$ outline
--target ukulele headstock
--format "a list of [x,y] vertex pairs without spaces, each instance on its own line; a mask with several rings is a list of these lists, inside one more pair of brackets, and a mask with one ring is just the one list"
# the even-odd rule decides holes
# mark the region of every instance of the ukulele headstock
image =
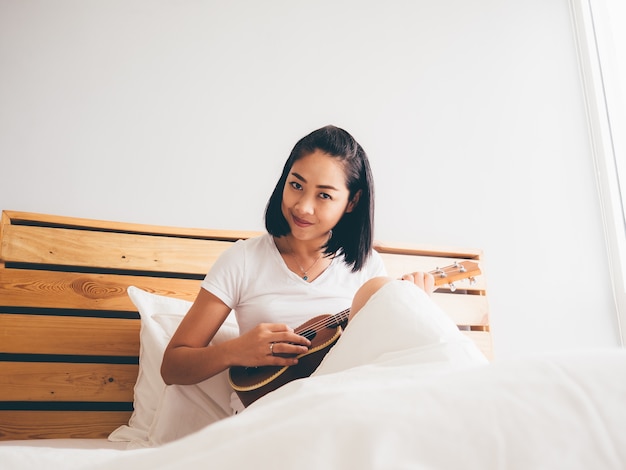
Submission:
[[453,292],[456,290],[455,282],[466,279],[469,279],[470,285],[475,285],[475,277],[481,274],[480,268],[476,262],[468,261],[463,261],[461,262],[457,262],[443,268],[437,268],[430,273],[435,277],[435,286],[438,287],[445,285]]

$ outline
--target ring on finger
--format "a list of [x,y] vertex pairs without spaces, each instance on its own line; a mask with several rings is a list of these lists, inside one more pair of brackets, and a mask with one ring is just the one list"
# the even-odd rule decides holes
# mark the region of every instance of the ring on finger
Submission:
[[274,355],[274,353],[273,348],[275,343],[273,342],[269,344],[270,353],[273,357]]

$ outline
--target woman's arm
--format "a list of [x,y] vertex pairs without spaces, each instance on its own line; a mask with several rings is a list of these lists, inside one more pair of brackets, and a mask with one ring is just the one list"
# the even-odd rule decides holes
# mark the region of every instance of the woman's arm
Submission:
[[[375,293],[387,283],[393,281],[392,277],[382,276],[372,278],[368,281],[358,290],[353,299],[348,320],[349,322],[369,300],[374,293]],[[408,281],[414,284],[423,290],[430,296],[435,289],[435,284],[433,275],[426,272],[411,272],[403,275],[400,280]]]
[[[165,383],[186,385],[198,383],[211,377],[234,365],[247,366],[260,366],[269,365],[284,366],[297,364],[297,360],[294,356],[307,352],[311,342],[303,337],[294,333],[292,329],[283,324],[263,323],[245,334],[235,339],[216,345],[209,344],[212,339],[229,314],[231,309],[213,294],[201,287],[199,294],[170,341],[165,351],[161,368],[161,374]],[[281,355],[288,355],[292,357],[285,357]]]

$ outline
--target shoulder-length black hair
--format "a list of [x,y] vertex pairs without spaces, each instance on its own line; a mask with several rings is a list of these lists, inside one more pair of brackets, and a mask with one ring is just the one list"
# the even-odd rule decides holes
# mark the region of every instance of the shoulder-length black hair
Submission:
[[318,150],[340,160],[345,170],[346,180],[350,201],[360,191],[358,202],[352,211],[344,214],[340,220],[332,230],[332,235],[324,247],[325,256],[343,254],[345,263],[356,273],[362,269],[372,250],[374,226],[374,187],[372,174],[366,153],[359,143],[345,130],[330,125],[314,131],[297,142],[285,164],[281,175],[266,206],[265,217],[265,227],[272,236],[280,237],[290,233],[290,228],[281,210],[283,190],[292,167],[297,160]]

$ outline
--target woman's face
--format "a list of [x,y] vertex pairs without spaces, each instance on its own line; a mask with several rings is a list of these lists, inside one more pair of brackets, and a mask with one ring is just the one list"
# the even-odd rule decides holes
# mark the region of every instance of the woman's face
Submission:
[[328,232],[338,223],[344,213],[352,211],[356,201],[349,201],[349,192],[343,165],[338,159],[317,150],[301,158],[294,163],[289,173],[284,187],[281,207],[282,212],[290,227],[292,235],[299,240],[312,240],[323,237],[323,244],[326,240]]

